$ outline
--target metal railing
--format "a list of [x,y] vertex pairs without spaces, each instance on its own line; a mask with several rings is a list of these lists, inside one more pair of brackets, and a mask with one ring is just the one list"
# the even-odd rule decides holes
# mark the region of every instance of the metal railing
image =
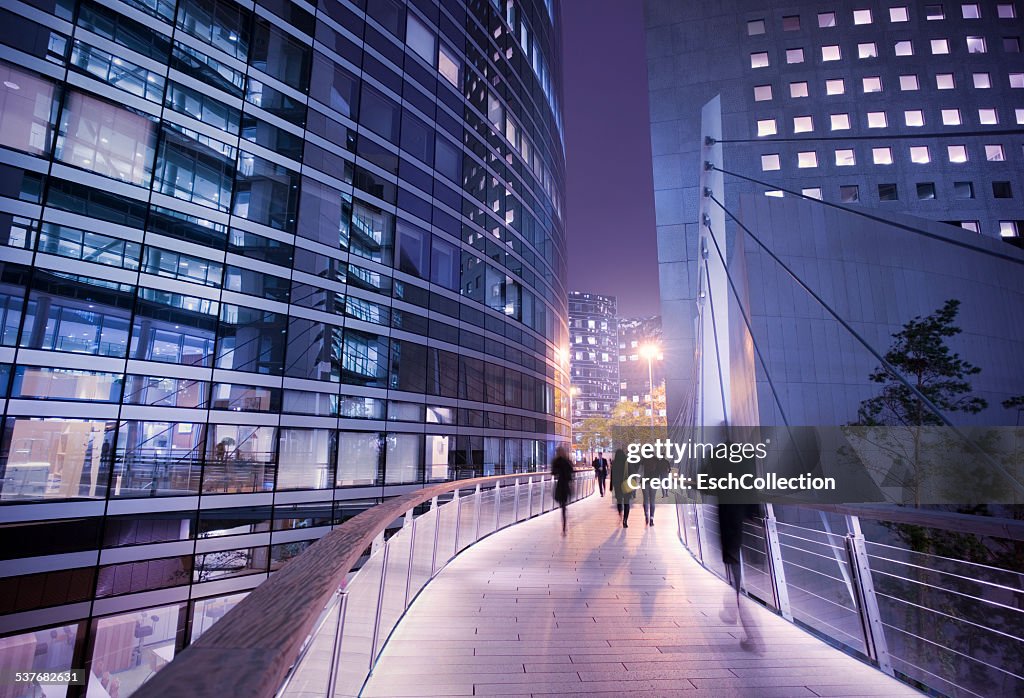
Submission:
[[[883,506],[823,505],[767,505],[760,516],[744,522],[741,585],[746,594],[837,646],[872,663],[882,671],[935,696],[1024,696],[1024,574],[970,561],[961,557],[993,557],[1001,545],[1008,561],[1024,550],[1024,521]],[[703,566],[724,579],[716,505],[681,500],[677,508],[678,533],[684,545]]]
[[[358,696],[391,633],[418,594],[443,567],[469,546],[490,534],[555,508],[552,475],[538,473],[479,478],[438,484],[390,500],[365,511],[333,530],[272,576],[136,692],[139,698],[222,698],[227,695],[296,698]],[[594,472],[590,469],[576,470],[571,503],[594,493]]]

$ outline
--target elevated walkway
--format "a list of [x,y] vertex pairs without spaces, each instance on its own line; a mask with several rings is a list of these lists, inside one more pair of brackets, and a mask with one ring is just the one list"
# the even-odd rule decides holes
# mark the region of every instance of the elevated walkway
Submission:
[[758,696],[918,696],[922,694],[823,642],[745,597],[738,610],[733,589],[694,562],[677,537],[674,506],[662,505],[653,528],[645,527],[639,501],[634,503],[628,530],[620,527],[612,498],[594,495],[569,507],[569,536],[561,538],[557,511],[519,524],[484,539],[448,564],[416,599],[389,639],[362,694],[377,697],[492,695],[543,696],[559,695]]

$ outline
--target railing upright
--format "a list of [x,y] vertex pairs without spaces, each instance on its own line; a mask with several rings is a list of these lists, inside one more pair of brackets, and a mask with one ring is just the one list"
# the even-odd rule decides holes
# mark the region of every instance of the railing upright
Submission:
[[413,515],[414,508],[406,512],[403,530],[408,529],[409,541],[409,547],[407,571],[406,577],[403,608],[407,609],[409,605],[411,586],[415,557],[417,519]]
[[780,614],[787,620],[791,622],[794,620],[790,603],[784,568],[780,541],[772,504],[768,503],[765,506],[765,515],[763,521],[767,559],[775,604]]
[[344,626],[346,617],[348,597],[347,589],[342,589],[339,594],[338,607],[338,620],[332,650],[332,654],[330,664],[330,672],[328,677],[327,698],[333,698],[336,692],[337,684],[337,679],[340,672],[340,665]]
[[846,519],[848,534],[845,541],[850,570],[853,570],[853,581],[857,595],[857,605],[868,655],[878,666],[880,670],[891,676],[894,675],[873,583],[865,542],[857,516],[847,515]]
[[431,509],[433,513],[435,522],[434,527],[433,544],[432,549],[430,573],[429,577],[433,578],[437,571],[437,555],[441,520],[440,517],[440,509],[438,501],[438,497],[434,496],[431,501]]

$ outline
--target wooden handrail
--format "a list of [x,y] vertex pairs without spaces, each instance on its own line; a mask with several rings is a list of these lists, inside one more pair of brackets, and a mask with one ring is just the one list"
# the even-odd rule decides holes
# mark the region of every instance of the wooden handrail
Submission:
[[502,481],[549,475],[545,471],[451,481],[430,486],[383,502],[360,513],[325,535],[253,590],[230,611],[133,694],[139,698],[225,698],[236,696],[272,698],[283,683],[319,616],[364,552],[378,535],[407,511],[435,497],[460,489],[491,485]]

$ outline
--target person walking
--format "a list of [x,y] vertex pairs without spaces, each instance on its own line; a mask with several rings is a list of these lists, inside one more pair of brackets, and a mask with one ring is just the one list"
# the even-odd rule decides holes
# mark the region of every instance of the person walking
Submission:
[[567,505],[571,495],[573,472],[573,466],[564,447],[559,447],[556,452],[556,456],[552,463],[551,472],[555,479],[553,495],[561,510],[562,522],[562,536],[567,535]]
[[606,487],[606,479],[608,475],[608,468],[609,464],[607,459],[603,457],[603,452],[598,452],[597,457],[593,460],[592,465],[594,469],[599,488],[600,496],[604,498]]
[[612,461],[610,485],[616,498],[616,507],[619,513],[623,528],[627,528],[631,501],[634,495],[633,488],[630,484],[628,478],[630,474],[625,452],[620,448],[615,451]]
[[667,460],[663,459],[650,459],[644,462],[644,472],[643,505],[646,525],[650,526],[654,526],[654,514],[657,491],[652,483],[654,479],[661,480],[668,476],[669,472],[669,464]]

